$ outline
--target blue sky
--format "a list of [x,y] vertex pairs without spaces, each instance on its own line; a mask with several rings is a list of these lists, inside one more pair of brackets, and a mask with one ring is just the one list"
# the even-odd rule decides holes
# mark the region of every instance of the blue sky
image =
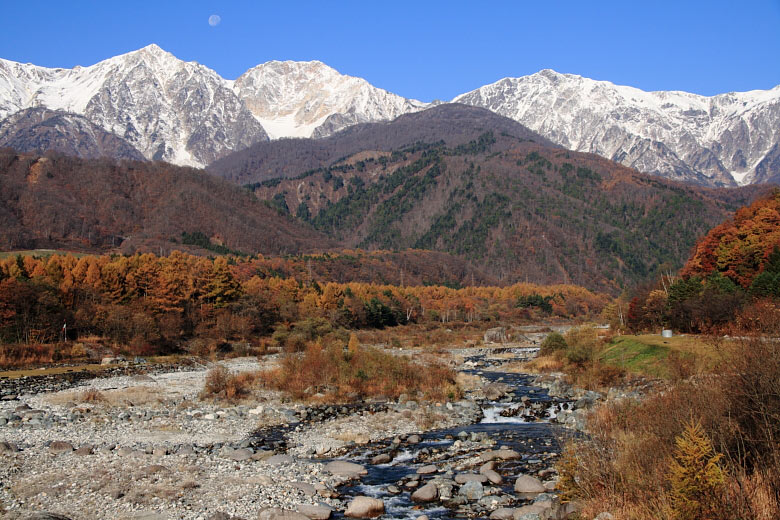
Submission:
[[[54,67],[87,65],[155,42],[181,59],[199,61],[231,80],[252,66],[273,59],[320,60],[346,74],[364,77],[375,85],[407,97],[424,100],[447,99],[504,77],[530,74],[544,68],[635,86],[647,90],[684,90],[709,95],[723,92],[773,88],[780,83],[780,0],[708,1],[615,1],[523,0],[484,2],[396,1],[391,2],[365,1],[272,2],[135,0],[129,2],[99,1],[34,1],[2,0],[0,6],[3,21],[0,33],[0,58]],[[210,26],[207,19],[214,13],[222,18],[218,25]]]

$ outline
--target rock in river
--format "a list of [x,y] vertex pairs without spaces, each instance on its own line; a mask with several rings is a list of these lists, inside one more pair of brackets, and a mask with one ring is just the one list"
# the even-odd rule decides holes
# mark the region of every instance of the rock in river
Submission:
[[539,479],[528,475],[520,475],[515,482],[514,489],[522,498],[531,498],[546,491],[545,487]]
[[411,500],[414,502],[421,503],[431,502],[435,501],[438,497],[438,490],[437,486],[433,483],[429,483],[417,489],[411,496]]
[[345,512],[345,516],[353,518],[371,518],[379,516],[383,514],[385,510],[384,504],[381,500],[364,496],[356,496],[349,504]]
[[344,461],[332,461],[325,466],[325,470],[334,475],[342,476],[352,478],[367,474],[367,471],[365,467],[361,465]]

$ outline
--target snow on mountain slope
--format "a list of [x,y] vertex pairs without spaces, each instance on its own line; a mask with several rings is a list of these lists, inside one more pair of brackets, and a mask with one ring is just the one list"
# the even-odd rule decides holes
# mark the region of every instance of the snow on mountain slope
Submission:
[[393,119],[403,114],[424,109],[430,105],[417,101],[404,98],[373,86],[363,79],[344,75],[318,61],[301,62],[287,61],[271,61],[252,68],[239,77],[233,84],[234,90],[260,122],[272,138],[289,137],[324,137],[353,124]]
[[139,50],[105,60],[89,67],[76,67],[72,69],[52,69],[0,59],[0,118],[25,108],[40,107],[67,111],[82,115],[98,126],[125,139],[150,159],[166,161],[182,165],[203,166],[230,152],[250,145],[259,140],[268,140],[264,130],[224,80],[212,70],[193,62],[183,62],[154,44]]
[[529,76],[503,79],[457,97],[452,101],[483,107],[512,118],[567,148],[598,154],[645,172],[669,178],[713,185],[730,185],[766,182],[768,177],[761,165],[772,159],[766,155],[780,142],[780,85],[772,90],[725,94],[709,97],[674,91],[647,92],[634,88],[547,70]]
[[159,159],[182,165],[204,166],[227,154],[268,138],[325,136],[356,123],[393,119],[402,114],[424,109],[429,105],[413,100],[409,100],[372,86],[363,79],[343,75],[320,62],[269,62],[253,68],[234,81],[221,78],[215,71],[194,62],[183,62],[154,44],[139,50],[108,59],[91,66],[68,69],[39,67],[0,59],[0,119],[26,108],[43,107],[82,115],[98,126],[125,139],[150,159]]
[[[204,166],[223,156],[269,138],[296,137],[324,137],[357,123],[388,120],[435,105],[404,98],[375,87],[362,79],[341,74],[320,62],[270,61],[250,69],[235,80],[224,80],[214,71],[195,62],[184,62],[154,45],[88,66],[69,69],[39,67],[0,59],[0,119],[26,108],[42,107],[79,114],[106,131],[124,139],[149,159],[159,159],[182,165]],[[514,119],[566,148],[598,154],[649,174],[710,185],[730,185],[766,182],[780,178],[780,85],[772,90],[725,94],[709,97],[682,92],[650,92],[545,69],[527,77],[507,78],[457,97],[453,101],[482,107]]]

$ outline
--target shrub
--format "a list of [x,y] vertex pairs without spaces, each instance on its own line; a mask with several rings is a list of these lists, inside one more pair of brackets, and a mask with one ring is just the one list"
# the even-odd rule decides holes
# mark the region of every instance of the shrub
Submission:
[[105,397],[100,391],[95,388],[88,388],[83,391],[80,396],[80,400],[85,403],[97,403],[105,401]]
[[598,350],[603,343],[603,339],[598,335],[598,330],[591,326],[583,326],[570,329],[566,334],[565,341],[567,348],[564,355],[569,362],[576,365],[581,366],[593,360]]
[[588,420],[589,437],[572,442],[558,464],[565,497],[581,499],[584,505],[583,517],[592,517],[604,510],[610,510],[615,516],[640,520],[662,518],[775,519],[780,508],[780,419],[780,345],[770,340],[755,338],[731,343],[724,347],[724,366],[715,369],[719,376],[698,376],[674,385],[641,401],[623,400],[597,408]]
[[541,344],[539,355],[542,356],[549,355],[557,351],[565,350],[568,346],[565,339],[560,333],[553,332],[547,335]]
[[248,372],[233,374],[224,366],[218,365],[208,371],[203,389],[200,395],[203,398],[223,399],[229,401],[234,401],[239,399],[248,395],[251,384],[258,378],[257,374]]
[[590,348],[583,346],[575,346],[567,349],[565,352],[566,359],[570,362],[577,365],[583,365],[593,359],[593,352]]

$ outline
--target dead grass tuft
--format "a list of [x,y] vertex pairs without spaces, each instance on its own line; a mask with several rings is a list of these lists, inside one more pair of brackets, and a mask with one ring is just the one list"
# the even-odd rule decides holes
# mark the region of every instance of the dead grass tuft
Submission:
[[259,374],[254,372],[244,372],[236,374],[231,373],[228,369],[223,366],[219,365],[208,371],[203,389],[200,395],[201,399],[215,399],[224,400],[232,402],[239,400],[249,395],[251,387],[259,378]]
[[95,388],[88,388],[81,392],[80,401],[84,403],[101,403],[106,401],[105,397],[100,391]]

